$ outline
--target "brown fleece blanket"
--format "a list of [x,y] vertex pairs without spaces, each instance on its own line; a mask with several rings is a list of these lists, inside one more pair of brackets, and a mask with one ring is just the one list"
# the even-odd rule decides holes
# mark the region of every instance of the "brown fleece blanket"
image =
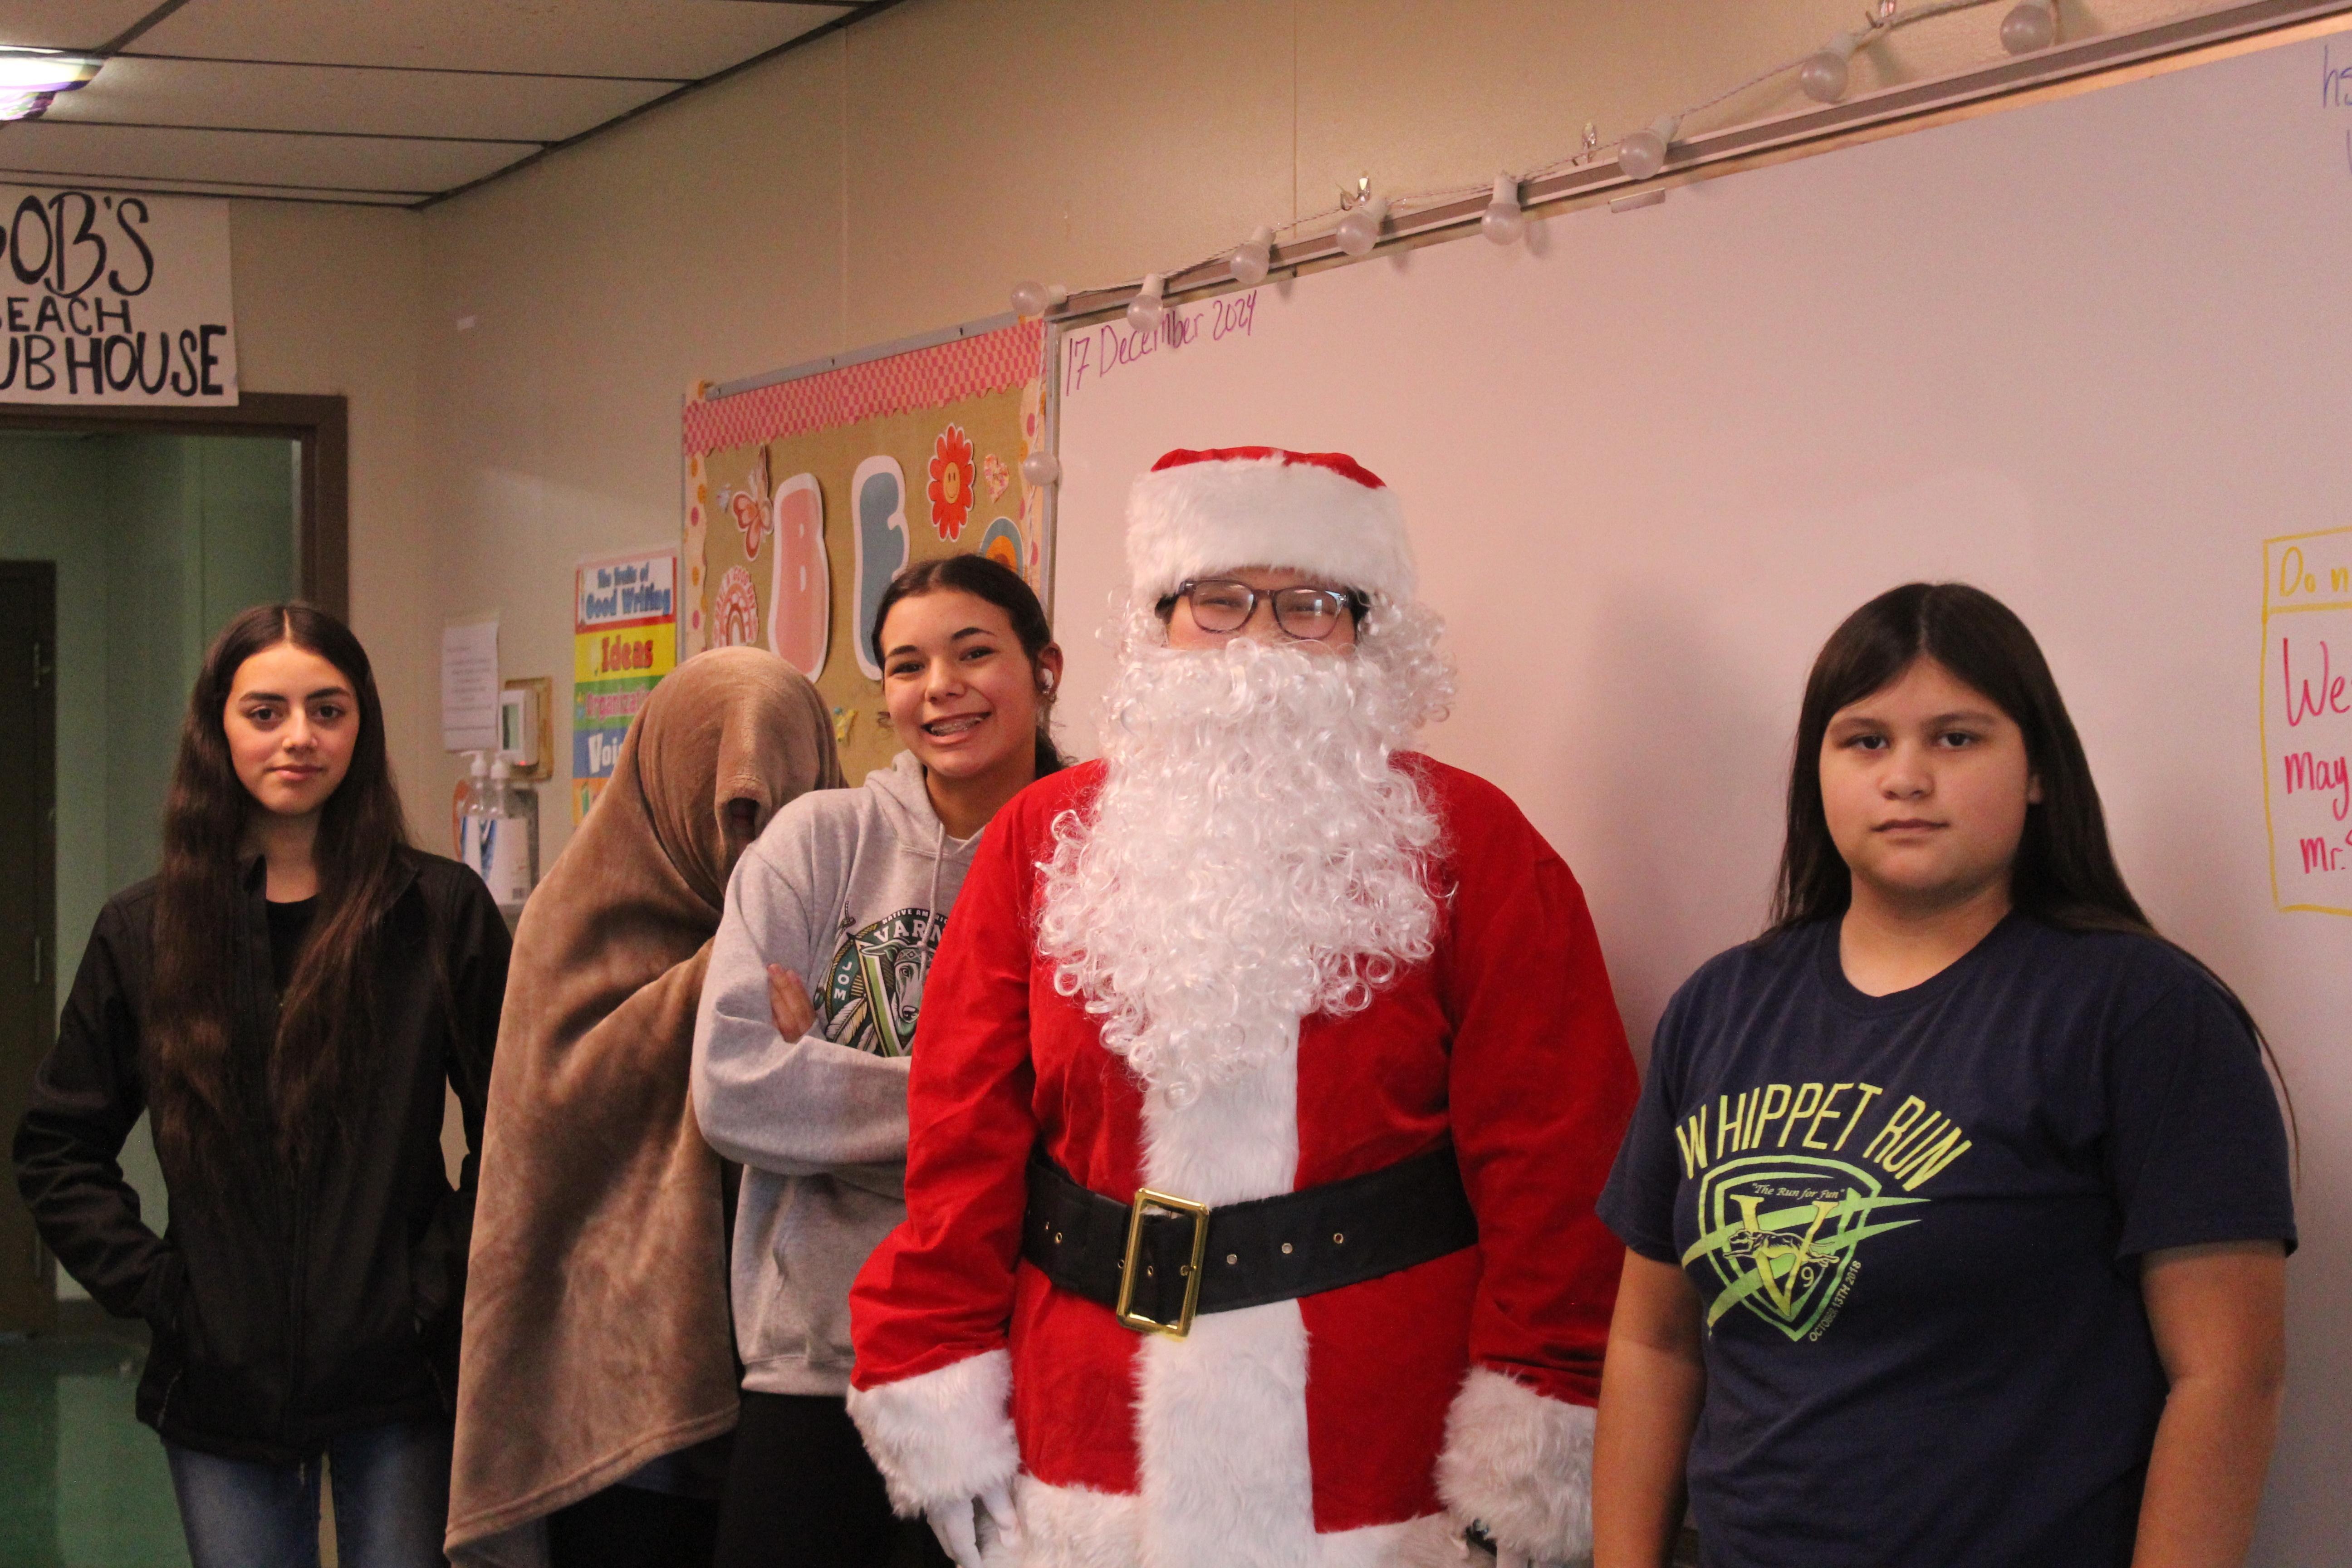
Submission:
[[782,660],[760,649],[726,648],[692,658],[656,687],[628,731],[609,785],[525,908],[517,937],[491,1078],[467,1297],[446,1550],[457,1563],[520,1568],[545,1562],[544,1517],[667,1455],[730,1429],[737,1417],[719,1161],[700,1138],[688,1089],[690,1050],[704,970],[735,858],[782,805],[807,790],[843,784],[827,712],[813,687]]

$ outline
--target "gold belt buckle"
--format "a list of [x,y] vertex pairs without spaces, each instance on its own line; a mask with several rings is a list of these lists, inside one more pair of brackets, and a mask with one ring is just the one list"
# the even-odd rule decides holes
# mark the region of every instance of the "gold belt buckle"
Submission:
[[[1180,1339],[1187,1336],[1196,1313],[1207,1243],[1210,1205],[1141,1187],[1133,1198],[1115,1313],[1119,1323],[1134,1331],[1160,1333]],[[1163,1322],[1130,1310],[1139,1271],[1143,1222],[1147,1209],[1190,1215],[1193,1224],[1190,1265],[1184,1269],[1185,1286],[1180,1314],[1173,1322]]]

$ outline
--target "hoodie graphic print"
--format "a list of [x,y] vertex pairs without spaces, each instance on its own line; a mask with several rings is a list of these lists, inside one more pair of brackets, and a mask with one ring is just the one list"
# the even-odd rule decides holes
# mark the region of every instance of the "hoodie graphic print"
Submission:
[[909,906],[861,928],[845,931],[812,996],[822,1033],[836,1043],[886,1057],[909,1056],[924,980],[944,929],[944,913],[929,908]]

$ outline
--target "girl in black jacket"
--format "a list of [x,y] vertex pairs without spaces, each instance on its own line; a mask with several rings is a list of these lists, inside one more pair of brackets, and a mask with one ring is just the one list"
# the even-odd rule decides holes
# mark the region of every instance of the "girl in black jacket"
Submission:
[[[145,1318],[154,1333],[136,1409],[164,1440],[194,1568],[316,1561],[320,1456],[331,1458],[341,1560],[351,1568],[440,1563],[458,1331],[486,1084],[506,976],[509,938],[485,886],[463,867],[409,847],[385,750],[382,711],[364,649],[340,621],[308,605],[289,603],[246,611],[213,644],[190,700],[167,806],[162,874],[114,897],[100,914],[14,1149],[19,1186],[52,1252],[108,1310]],[[150,1110],[172,1214],[164,1237],[147,1228],[115,1158],[142,1110]],[[468,1152],[457,1190],[446,1183],[439,1139],[446,1082],[462,1103]]]

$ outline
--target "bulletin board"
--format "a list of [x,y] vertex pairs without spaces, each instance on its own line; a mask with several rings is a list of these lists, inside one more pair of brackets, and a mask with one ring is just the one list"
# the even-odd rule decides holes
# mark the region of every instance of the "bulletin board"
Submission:
[[961,552],[985,552],[1018,571],[1044,596],[1052,573],[1051,498],[1021,479],[1022,459],[1048,445],[1042,323],[1025,321],[895,352],[847,356],[805,374],[787,373],[737,390],[699,384],[686,402],[681,658],[709,647],[747,645],[771,648],[811,678],[831,710],[845,776],[856,782],[903,749],[890,729],[867,634],[883,588],[903,564]]

